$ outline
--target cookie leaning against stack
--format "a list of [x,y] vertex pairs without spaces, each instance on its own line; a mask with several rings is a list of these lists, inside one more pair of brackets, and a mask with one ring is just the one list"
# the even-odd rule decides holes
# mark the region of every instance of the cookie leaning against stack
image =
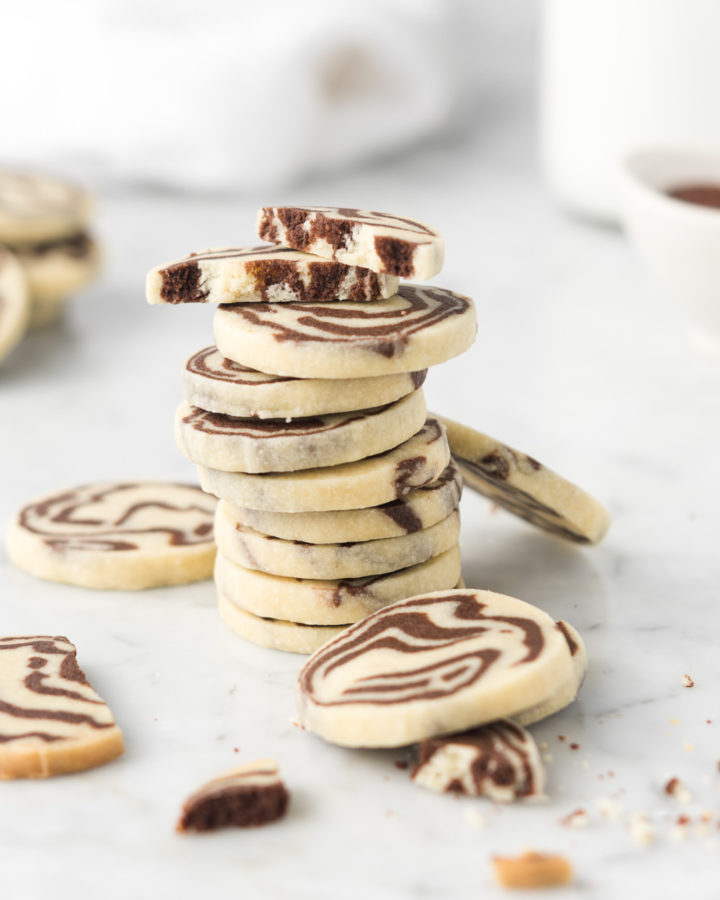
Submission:
[[257,231],[270,245],[202,251],[153,269],[147,278],[147,298],[151,304],[215,303],[215,345],[193,353],[184,370],[185,401],[176,413],[175,432],[180,451],[197,464],[203,488],[221,498],[214,527],[218,551],[215,575],[220,614],[229,627],[253,643],[308,654],[349,625],[381,607],[416,593],[452,589],[460,581],[459,522],[460,475],[451,461],[444,426],[427,414],[422,389],[427,367],[454,357],[472,345],[477,327],[472,300],[442,288],[399,283],[399,278],[428,278],[440,271],[444,249],[442,237],[431,227],[400,217],[350,209],[284,207],[260,209]]

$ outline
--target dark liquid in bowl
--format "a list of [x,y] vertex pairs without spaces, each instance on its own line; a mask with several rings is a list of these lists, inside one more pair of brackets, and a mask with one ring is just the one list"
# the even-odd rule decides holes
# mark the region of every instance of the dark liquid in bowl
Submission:
[[695,183],[676,187],[667,191],[668,196],[692,204],[713,208],[720,209],[720,183]]

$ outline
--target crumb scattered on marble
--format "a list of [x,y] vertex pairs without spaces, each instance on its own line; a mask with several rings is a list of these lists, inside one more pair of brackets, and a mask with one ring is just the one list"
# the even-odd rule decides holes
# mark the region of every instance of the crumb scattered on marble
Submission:
[[239,752],[239,748],[238,747],[234,747],[233,750],[234,753],[238,753]]
[[631,817],[630,824],[630,833],[633,840],[640,845],[648,846],[654,842],[655,838],[655,831],[644,812],[637,812]]
[[483,828],[486,824],[486,820],[484,816],[471,806],[464,811],[464,819],[469,825],[475,828]]
[[692,800],[692,796],[682,783],[679,778],[673,777],[668,780],[664,786],[664,791],[668,796],[672,796],[681,803],[690,803]]
[[577,828],[587,826],[589,819],[586,811],[582,808],[578,808],[564,817],[560,819],[560,824],[568,827]]
[[542,757],[545,762],[550,763],[552,762],[554,758],[552,754],[550,753],[544,753]]
[[566,736],[564,735],[557,735],[558,740],[562,742],[566,740]]
[[683,674],[681,679],[683,687],[690,688],[695,687],[695,683],[692,677],[688,674]]
[[580,747],[579,743],[571,743],[569,746],[571,750],[578,750]]
[[695,749],[695,745],[693,743],[689,742],[683,742],[682,745],[683,749],[687,751],[692,751]]
[[608,798],[597,798],[596,803],[603,817],[611,821],[619,820],[623,810],[622,805]]

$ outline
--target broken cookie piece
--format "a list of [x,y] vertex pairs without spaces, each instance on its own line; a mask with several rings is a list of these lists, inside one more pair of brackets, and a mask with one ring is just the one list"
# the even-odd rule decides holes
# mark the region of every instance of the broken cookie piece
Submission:
[[280,818],[285,814],[289,799],[289,794],[280,778],[278,766],[272,759],[262,759],[234,769],[204,784],[185,801],[176,829],[180,832],[194,831],[205,832],[227,827],[248,827],[264,825]]
[[509,888],[538,888],[556,886],[567,884],[572,881],[573,873],[571,864],[562,856],[543,854],[532,851],[528,851],[518,857],[493,857],[493,867],[497,881],[501,886]]

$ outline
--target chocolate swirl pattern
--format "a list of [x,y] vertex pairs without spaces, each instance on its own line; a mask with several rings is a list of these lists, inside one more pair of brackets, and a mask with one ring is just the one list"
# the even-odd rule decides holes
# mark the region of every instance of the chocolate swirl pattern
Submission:
[[439,232],[431,227],[415,220],[384,213],[350,208],[338,208],[318,206],[300,207],[264,207],[259,210],[257,223],[258,233],[261,239],[291,247],[348,264],[366,267],[376,272],[387,273],[404,278],[428,279],[441,270],[444,259],[444,242]]
[[539,798],[544,795],[546,776],[538,748],[530,733],[514,722],[504,719],[458,734],[424,740],[419,747],[417,764],[412,774],[414,782],[434,791],[486,797],[495,802],[511,802],[517,799]]
[[262,245],[248,248],[223,248],[203,251],[155,268],[149,272],[146,287],[147,302],[172,304],[201,302],[218,303],[249,302],[325,302],[338,300],[371,301],[394,295],[399,281],[393,275],[380,274],[355,266],[350,266],[284,247]]
[[8,533],[8,553],[16,565],[40,577],[91,587],[130,589],[190,581],[210,577],[214,555],[212,529],[215,501],[195,486],[148,481],[144,483],[103,483],[79,487],[34,501],[19,512]]
[[394,297],[368,304],[336,303],[331,304],[291,303],[278,306],[267,304],[238,304],[218,307],[214,321],[216,344],[223,355],[244,365],[279,374],[307,377],[361,377],[427,368],[461,353],[473,343],[476,329],[475,310],[470,298],[440,288],[402,285]]
[[77,663],[75,647],[64,637],[40,636],[0,637],[0,778],[40,777],[87,768],[109,761],[123,752],[122,736],[109,708],[93,690]]
[[544,702],[554,691],[557,683],[572,678],[572,661],[566,639],[546,613],[520,600],[486,591],[459,591],[418,596],[393,604],[361,621],[317,651],[302,670],[298,682],[298,701],[301,723],[327,740],[349,746],[399,746],[428,737],[484,724]]

